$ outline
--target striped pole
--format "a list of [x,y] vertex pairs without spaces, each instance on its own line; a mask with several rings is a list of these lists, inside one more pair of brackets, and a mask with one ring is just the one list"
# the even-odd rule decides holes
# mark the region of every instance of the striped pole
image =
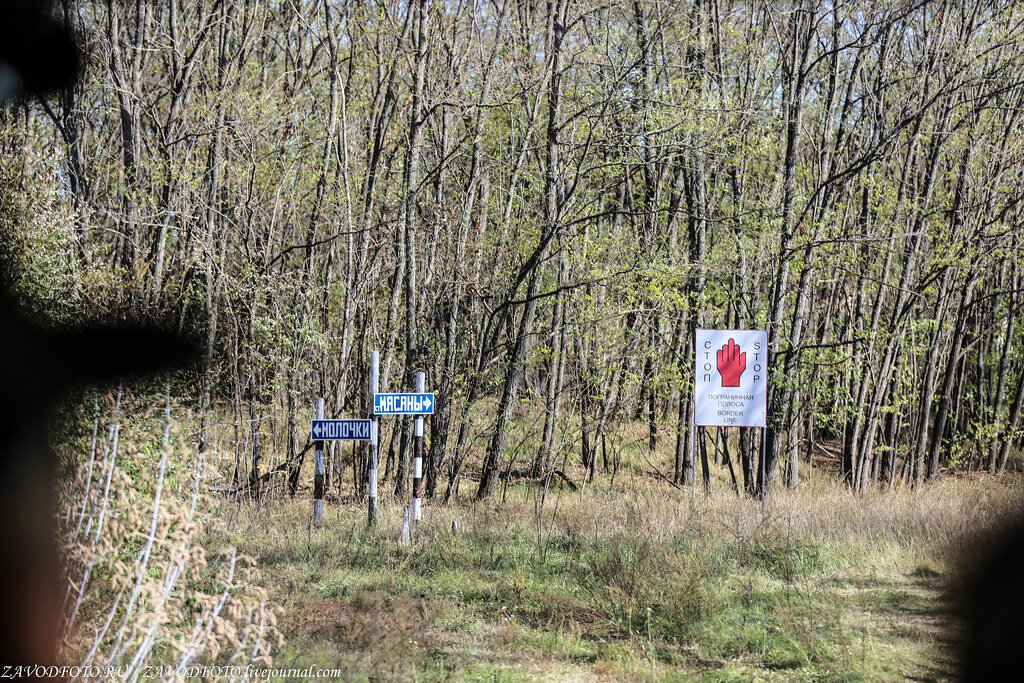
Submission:
[[[315,441],[315,468],[313,498],[313,523],[315,527],[320,527],[322,521],[323,501],[324,475],[324,441]],[[316,418],[320,420],[324,419],[325,409],[325,399],[321,397],[316,399]]]
[[[422,479],[423,444],[424,437],[423,433],[424,419],[422,415],[416,415],[415,422],[414,456],[413,491],[413,520],[417,522],[421,521]],[[421,372],[416,372],[416,393],[422,394],[425,390],[425,374]]]
[[369,397],[369,411],[371,419],[370,440],[370,460],[367,474],[368,478],[368,524],[372,526],[376,525],[378,516],[377,495],[378,453],[378,433],[379,421],[373,410],[374,399],[379,387],[379,352],[374,349],[371,354]]

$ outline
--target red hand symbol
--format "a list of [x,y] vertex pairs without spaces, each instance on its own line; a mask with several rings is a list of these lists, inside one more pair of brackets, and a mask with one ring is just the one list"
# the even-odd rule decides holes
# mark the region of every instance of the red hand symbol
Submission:
[[722,349],[717,351],[717,369],[722,378],[722,387],[739,387],[740,379],[746,367],[746,352],[740,353],[740,348],[731,337],[727,345],[723,345]]

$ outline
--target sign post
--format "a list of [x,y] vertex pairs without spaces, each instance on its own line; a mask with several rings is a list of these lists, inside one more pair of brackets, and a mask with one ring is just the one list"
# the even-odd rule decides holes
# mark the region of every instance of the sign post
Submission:
[[[739,427],[762,427],[762,453],[760,458],[761,500],[764,508],[764,431],[766,426],[768,349],[767,332],[763,330],[718,330],[700,329],[695,332],[694,430],[698,426]],[[695,465],[691,440],[691,460],[695,476]]]
[[[324,441],[318,438],[315,442],[315,466],[313,500],[313,521],[314,527],[319,528],[322,521],[323,499],[324,461]],[[316,415],[318,421],[323,420],[325,407],[325,399],[321,397],[316,399]],[[315,436],[316,429],[313,431]]]
[[322,518],[325,468],[324,441],[367,441],[371,439],[372,421],[368,419],[324,419],[325,398],[316,398],[316,419],[312,420],[310,436],[315,445],[315,467],[313,500],[314,498],[314,527],[320,527]]
[[[375,525],[377,520],[377,484],[379,415],[417,415],[415,422],[414,499],[415,520],[419,522],[421,514],[423,438],[423,415],[433,414],[435,399],[433,393],[424,392],[424,373],[420,372],[416,374],[416,393],[379,393],[379,354],[375,350],[371,354],[370,389],[371,399],[371,416],[370,436],[371,452],[369,472],[369,525]],[[410,513],[410,508],[406,507],[406,515]]]
[[371,352],[371,358],[369,394],[371,412],[370,448],[369,466],[367,472],[368,480],[367,484],[368,492],[368,526],[376,525],[378,516],[377,495],[378,454],[379,420],[373,408],[379,384],[379,352],[375,350]]
[[698,426],[723,426],[764,427],[766,423],[767,369],[767,332],[758,330],[696,330],[696,359],[694,424]]
[[326,419],[318,418],[311,423],[311,436],[313,441],[369,441],[371,432],[371,419]]
[[418,393],[386,393],[374,395],[373,410],[373,415],[413,415],[434,414],[434,393],[416,392]]
[[[423,437],[424,417],[420,413],[415,419],[414,452],[413,495],[413,522],[421,521],[422,481]],[[424,396],[425,376],[424,372],[416,372],[416,393]],[[431,396],[429,407],[432,411],[433,401]]]

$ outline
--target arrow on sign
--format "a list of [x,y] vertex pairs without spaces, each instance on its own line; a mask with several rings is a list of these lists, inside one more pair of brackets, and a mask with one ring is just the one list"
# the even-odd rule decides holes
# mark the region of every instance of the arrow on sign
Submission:
[[380,415],[385,414],[409,414],[414,415],[433,414],[434,393],[404,393],[402,394],[374,394],[374,414]]
[[366,441],[370,439],[371,423],[370,419],[325,419],[323,420],[313,420],[311,427],[312,441]]

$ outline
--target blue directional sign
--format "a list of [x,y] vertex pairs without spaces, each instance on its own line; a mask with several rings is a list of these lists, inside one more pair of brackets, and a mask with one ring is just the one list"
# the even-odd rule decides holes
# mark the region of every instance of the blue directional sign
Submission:
[[385,414],[433,414],[434,398],[434,393],[410,393],[406,394],[374,394],[374,414],[378,415]]
[[371,419],[325,419],[323,420],[313,420],[311,430],[312,440],[317,441],[366,441],[370,440]]

